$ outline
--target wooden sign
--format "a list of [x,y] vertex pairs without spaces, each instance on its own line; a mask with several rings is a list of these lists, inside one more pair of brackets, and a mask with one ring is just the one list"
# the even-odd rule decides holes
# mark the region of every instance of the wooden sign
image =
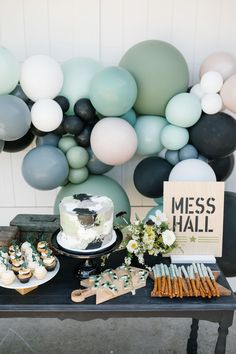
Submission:
[[168,218],[170,224],[177,237],[177,241],[181,249],[176,249],[170,254],[175,255],[211,255],[217,257],[222,256],[223,215],[224,201],[224,182],[177,182],[164,182],[164,210]]

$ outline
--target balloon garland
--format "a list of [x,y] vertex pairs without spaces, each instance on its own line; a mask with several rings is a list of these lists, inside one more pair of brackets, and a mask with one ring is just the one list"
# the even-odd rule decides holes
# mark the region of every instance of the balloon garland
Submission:
[[[224,180],[228,178],[234,167],[233,153],[236,149],[236,120],[230,115],[222,112],[222,106],[236,114],[236,59],[231,54],[220,52],[209,55],[203,62],[200,68],[200,80],[188,91],[189,76],[186,61],[180,52],[171,44],[157,40],[147,40],[132,47],[121,58],[119,66],[105,68],[96,60],[88,58],[74,58],[67,61],[60,66],[54,59],[44,55],[35,55],[28,58],[23,64],[21,71],[17,62],[12,53],[5,48],[0,47],[0,151],[15,152],[25,149],[36,136],[36,146],[26,154],[22,166],[22,173],[27,183],[36,189],[47,190],[62,186],[59,195],[87,187],[99,194],[99,185],[103,194],[116,185],[116,196],[113,195],[118,210],[122,203],[117,196],[120,192],[124,199],[125,208],[129,210],[126,193],[119,184],[101,176],[114,166],[123,164],[130,160],[136,153],[144,157],[134,171],[134,183],[137,189],[142,195],[152,198],[160,198],[163,193],[163,180]],[[162,157],[157,156],[163,149],[167,149]]]

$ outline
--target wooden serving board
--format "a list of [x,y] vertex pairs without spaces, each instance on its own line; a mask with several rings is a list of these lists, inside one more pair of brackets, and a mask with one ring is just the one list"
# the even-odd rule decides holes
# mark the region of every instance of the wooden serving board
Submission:
[[[146,286],[146,280],[148,276],[149,272],[139,268],[131,267],[119,267],[114,270],[109,270],[102,273],[97,278],[91,277],[88,279],[81,281],[81,285],[87,289],[80,290],[82,289],[75,290],[71,293],[71,297],[72,301],[77,302],[82,302],[88,297],[96,295],[96,304],[99,304],[130,292],[135,293],[135,290]],[[95,280],[101,277],[102,278],[98,281]]]

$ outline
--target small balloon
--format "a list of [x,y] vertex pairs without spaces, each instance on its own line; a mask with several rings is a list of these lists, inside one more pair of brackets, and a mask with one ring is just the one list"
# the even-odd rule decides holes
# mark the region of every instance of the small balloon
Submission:
[[188,159],[197,159],[198,157],[198,152],[196,148],[192,145],[190,144],[188,144],[183,147],[183,148],[178,151],[180,161]]
[[223,78],[220,73],[219,73],[216,71],[209,71],[205,73],[204,73],[201,78],[200,84],[204,93],[209,94],[211,94],[216,93],[220,91],[223,85]]
[[90,100],[86,98],[81,98],[75,103],[74,110],[75,114],[81,118],[86,122],[92,121],[95,117],[96,112]]
[[82,119],[76,116],[68,116],[67,118],[66,116],[63,122],[63,125],[65,132],[69,134],[76,135],[80,134],[84,127],[84,123]]
[[199,83],[195,85],[190,89],[190,93],[194,95],[200,99],[201,100],[204,94],[204,92],[200,84]]
[[59,136],[53,133],[49,133],[41,137],[37,137],[36,141],[36,145],[38,146],[43,145],[51,145],[57,147],[59,142],[60,138]]
[[178,150],[180,149],[188,143],[189,137],[188,129],[169,124],[162,129],[161,134],[161,139],[160,139],[163,146],[169,150]]
[[51,99],[39,99],[33,106],[31,110],[31,114],[32,122],[36,128],[37,128],[42,131],[47,132],[51,132],[57,128],[61,124],[63,117],[63,113],[61,108],[58,103]]
[[32,123],[31,125],[31,129],[32,133],[36,136],[43,136],[47,134],[47,132],[40,131],[40,130],[36,128]]
[[86,149],[82,147],[78,146],[74,146],[76,147],[72,147],[67,151],[66,156],[70,167],[75,169],[79,169],[83,167],[87,164],[89,159],[89,155]]
[[215,114],[221,111],[223,103],[220,95],[216,93],[212,93],[204,95],[201,101],[201,106],[204,113],[209,114]]
[[90,143],[90,139],[92,128],[89,124],[88,126],[87,124],[80,134],[75,136],[75,139],[79,146],[85,147],[89,147]]
[[58,95],[60,96],[55,97],[54,100],[55,101],[58,103],[61,108],[63,112],[63,113],[67,112],[67,111],[69,108],[69,101],[66,97],[62,96]]
[[64,152],[66,154],[69,149],[73,147],[77,146],[77,144],[74,138],[75,137],[69,136],[64,136],[61,138],[60,139],[58,143],[58,148]]
[[84,167],[77,169],[72,169],[72,167],[69,171],[68,179],[69,181],[70,182],[74,184],[79,184],[84,182],[88,178],[89,172],[88,174],[88,169],[85,167]]
[[177,151],[175,150],[167,150],[165,154],[165,158],[170,164],[175,165],[180,161],[179,156],[178,149]]
[[134,127],[136,123],[137,119],[135,111],[132,109],[129,110],[129,111],[124,114],[119,118],[121,118],[125,120]]

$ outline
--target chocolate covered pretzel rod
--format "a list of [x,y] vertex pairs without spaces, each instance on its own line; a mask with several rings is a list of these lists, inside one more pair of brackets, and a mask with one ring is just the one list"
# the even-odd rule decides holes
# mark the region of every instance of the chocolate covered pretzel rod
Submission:
[[216,290],[208,274],[207,269],[203,263],[202,265],[202,270],[208,286],[210,290],[212,296],[216,296]]
[[168,291],[167,295],[171,298],[172,298],[172,290],[171,281],[169,269],[167,265],[164,265],[165,272],[166,278],[167,283]]
[[214,288],[216,292],[216,296],[218,297],[220,296],[219,289],[214,276],[210,268],[208,267],[207,266],[207,270],[211,280],[213,284]]
[[188,288],[189,296],[193,296],[193,292],[189,277],[188,273],[187,272],[187,271],[183,265],[182,264],[181,269],[182,271],[186,281]]
[[179,288],[179,297],[182,298],[183,298],[183,294],[182,283],[182,278],[179,273],[178,269],[176,265],[174,265],[175,273],[176,274]]

